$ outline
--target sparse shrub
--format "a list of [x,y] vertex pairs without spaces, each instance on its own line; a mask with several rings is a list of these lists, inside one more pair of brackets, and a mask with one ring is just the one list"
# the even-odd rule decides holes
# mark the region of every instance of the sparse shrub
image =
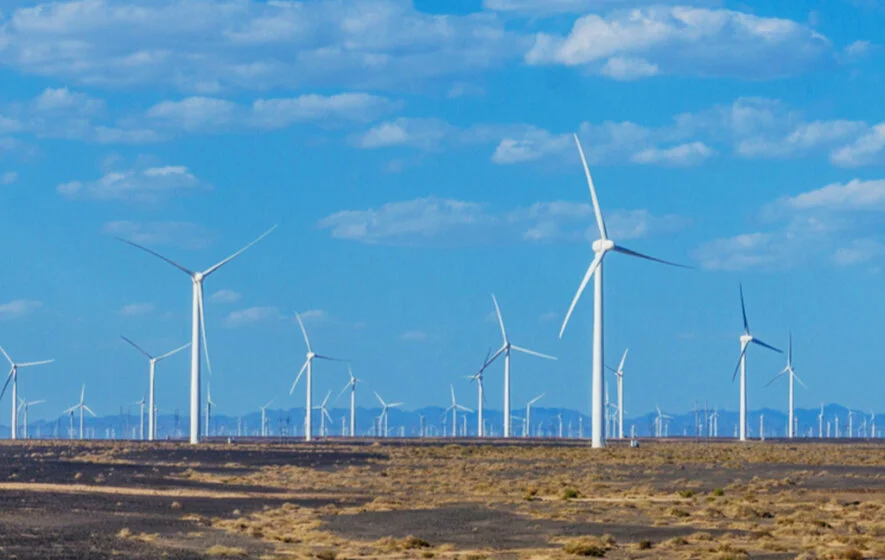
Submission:
[[171,508],[177,510],[182,508],[181,503],[177,501],[173,501],[171,504]]
[[246,556],[247,552],[245,549],[237,547],[232,547],[220,545],[214,545],[205,552],[208,556]]
[[724,490],[721,488],[717,488],[713,490],[713,496],[715,496],[719,497],[724,496]]
[[652,542],[648,539],[642,539],[637,543],[638,545],[639,550],[648,550],[652,548]]
[[675,517],[683,518],[691,516],[689,512],[679,508],[672,508],[670,511],[671,515]]
[[431,546],[429,542],[423,539],[410,535],[401,540],[399,543],[399,547],[404,550],[427,548]]
[[691,498],[695,496],[695,492],[692,490],[688,489],[686,490],[682,490],[678,492],[679,495],[684,498]]
[[862,552],[855,548],[851,548],[842,552],[839,557],[848,560],[863,560],[864,556]]
[[562,495],[562,499],[567,500],[579,498],[580,494],[577,489],[571,487],[567,487],[563,489]]
[[128,528],[122,528],[116,535],[120,538],[128,538],[132,536],[132,531]]
[[333,550],[324,550],[316,553],[315,555],[317,559],[324,560],[336,560],[338,554]]
[[526,501],[532,501],[537,497],[539,490],[537,487],[530,487],[525,490],[524,496],[523,496]]
[[563,551],[569,554],[580,556],[595,557],[604,557],[606,552],[611,549],[611,545],[599,538],[595,537],[582,537],[566,542],[563,547]]

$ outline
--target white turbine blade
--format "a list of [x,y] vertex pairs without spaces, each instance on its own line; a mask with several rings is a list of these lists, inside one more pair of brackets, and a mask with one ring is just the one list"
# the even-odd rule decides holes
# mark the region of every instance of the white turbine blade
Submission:
[[747,317],[745,308],[745,304],[744,297],[742,289],[742,283],[739,283],[739,289],[741,304],[742,315],[745,333],[749,333],[749,329]]
[[80,402],[81,406],[84,402],[85,400],[85,384],[84,384],[81,389],[81,395]]
[[276,224],[273,227],[266,231],[253,241],[220,262],[206,270],[203,274],[205,278],[256,244],[276,229]]
[[621,246],[616,246],[611,250],[624,254],[648,260],[671,266],[688,269],[691,267],[673,262],[664,260],[634,251]]
[[26,404],[29,406],[33,406],[39,404],[45,403],[47,401],[43,400],[39,400],[37,401],[33,401]]
[[397,403],[392,403],[388,405],[387,404],[387,408],[394,408],[402,406],[405,403],[401,402],[395,402]]
[[792,374],[794,379],[807,390],[810,390],[804,382],[793,372]]
[[551,360],[557,360],[557,357],[551,356],[534,351],[513,345],[510,347],[514,350],[527,354]]
[[46,360],[34,362],[29,362],[18,364],[17,363],[17,367],[21,368],[22,367],[28,367],[48,364],[54,362],[54,359],[49,359],[51,360]]
[[775,347],[763,342],[758,339],[754,338],[750,341],[753,343],[769,349],[779,353],[783,353],[781,350]]
[[486,361],[480,371],[481,372],[494,362],[498,357],[504,353],[506,349],[506,344],[497,350],[491,358]]
[[86,404],[82,405],[85,410],[94,417],[96,417],[96,415]]
[[20,413],[27,405],[28,407],[28,403],[22,399],[19,399],[19,403],[16,409]]
[[146,252],[155,256],[159,258],[178,269],[192,277],[195,273],[182,266],[168,258],[152,250],[147,248],[128,240],[117,237],[116,239]]
[[572,301],[568,311],[564,319],[559,335],[560,339],[562,337],[571,315],[587,284],[599,266],[606,252],[601,252],[596,254],[588,269]]
[[323,407],[322,412],[324,415],[329,421],[330,422],[332,422],[332,419],[330,415],[326,409],[324,408]]
[[457,405],[456,404],[456,400],[453,385],[450,385],[451,394],[453,406]]
[[383,408],[387,409],[387,405],[386,404],[377,392],[374,392],[375,395],[381,404]]
[[211,364],[207,341],[204,314],[204,301],[203,286],[201,282],[198,285],[198,303],[199,313],[200,329],[205,357],[208,372],[211,377],[212,374]]
[[601,239],[607,239],[607,234],[603,217],[601,211],[588,165],[580,142],[578,138],[577,134],[573,134],[578,149],[590,191],[595,216]]
[[273,402],[276,399],[272,399],[266,403],[263,408],[263,409],[267,409]]
[[293,383],[290,389],[290,395],[293,394],[294,390],[306,369],[311,360],[306,360]]
[[324,410],[331,395],[331,390],[329,390],[326,396],[322,402],[321,406]]
[[340,362],[346,362],[349,360],[331,357],[323,355],[315,354],[315,358],[329,361]]
[[308,352],[312,352],[311,347],[307,333],[299,314],[295,312],[296,318],[304,337],[308,351]]
[[782,371],[772,378],[765,386],[767,387],[769,386],[786,373],[786,371]]
[[528,404],[531,405],[535,403],[545,396],[546,393],[542,393],[534,398],[535,399],[530,400]]
[[145,350],[138,345],[133,341],[125,336],[121,336],[121,338],[135,348],[149,359],[153,359],[153,357]]
[[76,410],[80,405],[75,405],[65,410],[64,409],[63,414],[65,414],[70,413]]
[[618,372],[622,372],[624,367],[626,358],[630,348],[626,348],[624,353],[620,362],[619,369],[618,367]]
[[456,405],[458,409],[465,412],[472,413],[475,411],[467,407],[460,405]]
[[159,361],[169,357],[187,348],[192,344],[188,343],[174,350],[160,356],[156,358],[156,361]]
[[15,367],[13,366],[10,370],[5,383],[2,389],[2,391],[0,391],[0,399],[1,401],[3,396],[4,396],[9,384],[12,379],[14,371],[15,371]]
[[507,337],[505,328],[501,313],[499,307],[498,303],[494,294],[492,294],[493,302],[495,307],[497,318],[502,332],[502,336],[505,346],[507,343]]
[[351,386],[351,382],[349,380],[342,390],[337,396],[334,402],[337,402],[343,394],[345,394]]
[[746,353],[746,351],[749,346],[748,344],[743,347],[743,348],[740,354],[738,362],[734,372],[732,381],[734,382],[740,369],[740,366],[743,359]]

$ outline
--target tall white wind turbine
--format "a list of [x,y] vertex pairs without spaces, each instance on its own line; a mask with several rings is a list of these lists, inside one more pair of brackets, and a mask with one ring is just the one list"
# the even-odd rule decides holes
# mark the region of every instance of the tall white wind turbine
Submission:
[[779,378],[784,375],[788,375],[788,391],[789,389],[788,404],[789,408],[788,413],[788,438],[793,439],[795,435],[794,406],[794,380],[799,382],[804,388],[809,389],[796,374],[792,364],[792,338],[790,332],[789,337],[786,367],[767,384],[770,385]]
[[526,416],[525,421],[528,429],[524,430],[523,437],[528,437],[529,435],[531,424],[531,409],[533,405],[546,395],[542,393],[527,402],[526,409]]
[[139,428],[139,440],[144,440],[145,438],[144,428],[145,418],[145,411],[146,399],[144,396],[139,400],[132,404],[139,405],[140,411],[139,417],[140,421]]
[[148,358],[149,362],[148,418],[149,425],[148,432],[148,441],[155,441],[155,422],[154,413],[155,391],[155,378],[156,364],[160,361],[173,355],[187,348],[191,343],[186,344],[165,354],[155,357],[150,354],[130,339],[121,335],[121,338],[132,346]]
[[37,366],[52,363],[53,359],[34,362],[15,363],[1,346],[0,351],[10,364],[11,368],[3,388],[0,392],[0,401],[5,394],[6,389],[11,383],[12,387],[11,392],[12,405],[11,410],[11,439],[15,440],[18,436],[18,394],[17,377],[19,368]]
[[624,353],[617,369],[609,368],[616,376],[617,380],[618,406],[617,404],[618,414],[618,439],[624,439],[624,402],[623,383],[624,365],[629,349],[628,347]]
[[300,315],[296,313],[296,318],[303,334],[307,348],[306,360],[290,389],[290,395],[294,393],[295,387],[306,370],[306,401],[304,426],[305,430],[305,441],[311,441],[312,433],[312,364],[314,359],[318,359],[330,361],[346,361],[339,359],[317,354],[313,351],[306,331]]
[[591,277],[594,277],[594,317],[591,418],[592,424],[592,447],[600,448],[605,446],[604,420],[604,380],[603,285],[603,261],[606,254],[612,251],[672,266],[687,268],[681,265],[639,253],[618,245],[608,237],[605,224],[589,169],[578,136],[574,135],[588,184],[600,238],[593,242],[592,246],[595,256],[588,268],[573,299],[562,325],[559,336],[562,337],[571,315]]
[[96,417],[95,413],[85,404],[85,383],[81,390],[80,402],[62,412],[65,413],[70,413],[72,416],[75,411],[79,411],[79,439],[84,440],[84,410],[94,417]]
[[319,406],[314,407],[315,410],[319,410],[321,414],[321,418],[320,437],[327,437],[326,424],[326,418],[331,422],[332,420],[330,416],[326,407],[329,397],[330,399],[331,391],[328,391],[326,396],[322,402]]
[[264,406],[260,407],[261,419],[261,424],[260,433],[261,437],[267,437],[267,426],[266,411],[269,406],[273,403],[274,399],[269,400]]
[[511,349],[520,352],[550,360],[557,360],[555,357],[520,347],[512,344],[508,338],[498,303],[493,293],[492,296],[503,339],[503,344],[499,349],[485,364],[484,369],[502,355],[504,356],[504,438],[510,437],[511,426],[510,393],[511,382],[510,377],[510,369]]
[[203,271],[192,271],[150,249],[121,238],[117,239],[161,259],[189,276],[192,282],[192,321],[191,362],[190,421],[190,430],[189,439],[191,444],[198,444],[200,435],[201,359],[200,337],[202,333],[203,350],[205,350],[207,369],[211,376],[211,369],[205,331],[203,282],[209,276],[260,241],[272,232],[278,226],[273,226],[252,242],[223,260]]
[[351,438],[355,437],[355,410],[356,386],[361,380],[355,377],[352,372],[350,364],[348,366],[348,371],[349,379],[347,383],[339,394],[336,400],[347,391],[350,390],[350,413],[349,434]]
[[396,408],[401,406],[405,403],[400,402],[387,404],[381,397],[376,391],[375,394],[382,406],[382,412],[379,418],[379,432],[382,432],[381,427],[383,424],[383,437],[388,438],[388,420],[389,410],[392,408]]
[[478,396],[478,405],[477,412],[478,416],[477,421],[477,437],[484,437],[485,434],[484,421],[483,415],[485,398],[484,391],[484,372],[490,363],[489,358],[491,354],[491,350],[490,348],[481,368],[474,374],[468,377],[471,382],[475,382],[477,384]]
[[452,404],[444,413],[444,415],[451,411],[452,413],[452,437],[457,437],[457,414],[459,410],[469,413],[474,411],[457,403],[454,390],[453,385],[450,385]]
[[19,410],[22,412],[23,428],[23,435],[24,439],[29,439],[29,408],[35,405],[45,403],[45,400],[29,401],[20,398]]
[[738,363],[733,375],[733,382],[740,371],[740,402],[739,425],[739,437],[740,441],[747,441],[747,391],[746,368],[746,356],[748,346],[752,343],[782,354],[782,351],[770,345],[763,342],[751,334],[747,318],[743,293],[742,289],[742,285],[739,285],[744,332],[740,337],[741,351]]
[[205,409],[206,413],[205,424],[205,432],[204,434],[207,439],[210,436],[211,424],[211,418],[212,408],[215,404],[211,397],[211,384],[207,384],[207,400]]

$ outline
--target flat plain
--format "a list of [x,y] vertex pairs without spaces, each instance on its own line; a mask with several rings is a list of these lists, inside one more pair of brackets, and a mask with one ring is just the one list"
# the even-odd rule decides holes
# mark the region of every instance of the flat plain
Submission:
[[103,442],[6,442],[0,445],[0,556],[7,558],[549,558],[716,558],[720,559],[885,558],[885,445],[869,442],[755,442],[643,441],[638,449],[616,444],[602,450],[591,450],[585,442],[473,442],[466,440],[323,441],[312,443],[243,441],[215,442],[193,448],[183,443]]

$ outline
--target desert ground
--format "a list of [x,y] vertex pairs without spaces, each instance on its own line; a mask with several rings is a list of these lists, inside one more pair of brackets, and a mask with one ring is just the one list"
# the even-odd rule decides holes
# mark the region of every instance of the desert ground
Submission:
[[211,443],[192,448],[183,443],[104,442],[6,442],[0,445],[0,557],[7,558],[506,558],[723,558],[885,558],[885,445],[869,443],[771,442],[762,443],[643,441],[638,449],[619,444],[593,451],[584,443],[430,441],[259,442]]

